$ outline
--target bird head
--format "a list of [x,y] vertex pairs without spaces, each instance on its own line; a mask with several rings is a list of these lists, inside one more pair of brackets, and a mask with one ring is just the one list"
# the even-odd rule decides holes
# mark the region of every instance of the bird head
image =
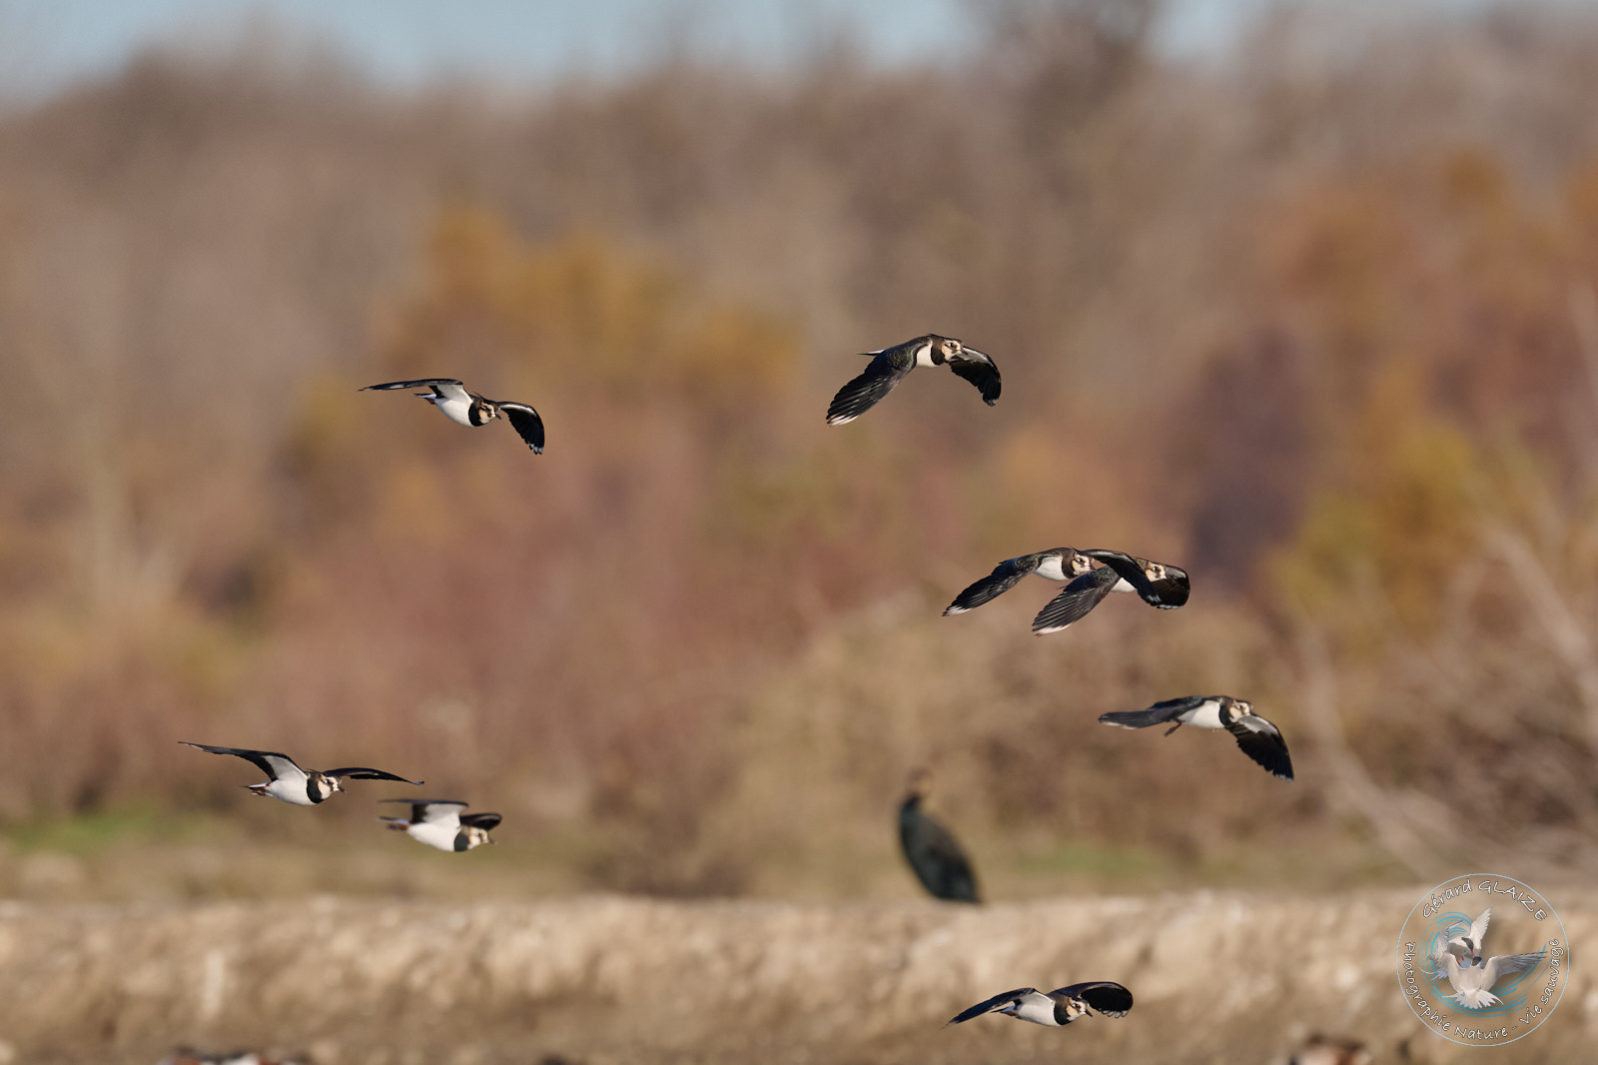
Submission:
[[1064,1024],[1083,1017],[1093,1016],[1085,1003],[1079,999],[1069,997],[1059,1004],[1058,1012],[1064,1014]]

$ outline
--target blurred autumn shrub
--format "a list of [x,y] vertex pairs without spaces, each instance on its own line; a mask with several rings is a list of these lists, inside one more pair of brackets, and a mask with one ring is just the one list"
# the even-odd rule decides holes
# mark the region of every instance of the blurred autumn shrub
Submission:
[[[237,797],[238,769],[177,751],[175,739],[243,744],[394,767],[507,814],[506,830],[589,885],[667,893],[911,892],[892,849],[891,812],[907,769],[933,764],[943,810],[970,841],[996,894],[1172,876],[1353,880],[1475,861],[1592,869],[1598,795],[1587,768],[1598,745],[1598,129],[1598,21],[1585,11],[1527,5],[1371,26],[1324,9],[1264,14],[1224,65],[1193,65],[1154,47],[1155,3],[1075,1],[984,8],[968,55],[934,68],[878,69],[847,49],[823,50],[789,74],[739,70],[685,53],[613,84],[575,84],[491,105],[463,89],[390,96],[339,66],[144,56],[115,76],[0,113],[0,364],[17,397],[0,425],[0,824],[146,801],[224,809],[258,833],[307,831]],[[1067,634],[1034,640],[1025,623],[1049,589],[1025,585],[968,617],[938,617],[953,592],[1007,556],[1057,544],[1121,547],[1191,569],[1194,601],[1173,614],[1117,597]],[[1215,738],[1132,736],[1093,725],[1100,712],[1205,690],[1249,696],[1287,731],[1301,776],[1290,788],[1252,770]],[[868,350],[931,330],[967,338],[1000,361],[1006,394],[991,410],[947,374],[923,372],[857,424],[828,430],[820,412]],[[536,458],[503,425],[467,432],[401,395],[357,392],[374,381],[438,374],[541,410],[550,445]],[[370,842],[369,811],[351,802],[324,814]]]

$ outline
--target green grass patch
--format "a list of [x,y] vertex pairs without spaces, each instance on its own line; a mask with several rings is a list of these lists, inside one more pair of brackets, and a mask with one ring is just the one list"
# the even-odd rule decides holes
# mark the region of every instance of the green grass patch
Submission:
[[78,855],[94,854],[118,845],[179,841],[197,835],[207,819],[176,814],[156,806],[134,804],[91,814],[36,819],[19,823],[5,831],[4,838],[19,852],[53,851]]
[[1118,882],[1140,881],[1159,878],[1171,870],[1169,861],[1152,851],[1140,848],[1102,846],[1079,841],[1063,841],[1051,849],[1018,855],[1015,867],[1017,873],[1028,876],[1079,876]]

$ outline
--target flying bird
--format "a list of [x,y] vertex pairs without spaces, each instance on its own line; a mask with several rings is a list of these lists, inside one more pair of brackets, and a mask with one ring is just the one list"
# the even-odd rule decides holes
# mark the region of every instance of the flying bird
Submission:
[[1186,604],[1191,589],[1188,574],[1181,568],[1134,557],[1115,550],[1058,548],[1004,560],[989,575],[966,587],[944,611],[945,616],[963,613],[985,603],[1008,590],[1029,573],[1053,581],[1067,581],[1067,586],[1035,615],[1031,630],[1038,635],[1058,632],[1082,618],[1112,592],[1136,593],[1152,606],[1170,610]]
[[827,424],[842,425],[854,420],[881,400],[915,368],[944,365],[979,389],[984,401],[992,407],[1000,396],[1002,377],[990,356],[964,345],[960,340],[928,334],[885,349],[863,353],[872,360],[864,372],[847,383],[835,394],[827,413]]
[[1024,576],[1033,575],[1056,582],[1070,581],[1090,573],[1094,567],[1092,560],[1082,553],[1068,547],[1058,547],[1004,560],[994,567],[990,574],[974,582],[961,591],[943,612],[945,616],[960,614],[981,606],[1014,587]]
[[1293,780],[1293,772],[1288,749],[1279,729],[1254,711],[1250,702],[1222,695],[1210,696],[1192,696],[1159,702],[1144,710],[1110,712],[1099,716],[1100,723],[1135,729],[1170,723],[1167,736],[1185,724],[1204,729],[1225,729],[1231,733],[1240,749],[1254,761],[1279,778]]
[[948,901],[978,903],[980,899],[975,874],[964,851],[952,835],[943,825],[923,811],[921,806],[930,789],[931,773],[919,768],[911,774],[908,792],[900,805],[898,817],[900,842],[905,859],[924,888],[936,898]]
[[1433,963],[1438,974],[1446,976],[1455,992],[1451,997],[1468,1009],[1481,1009],[1498,1004],[1500,1000],[1491,990],[1506,977],[1532,969],[1545,958],[1546,952],[1493,956],[1484,960],[1478,955],[1464,963],[1451,951],[1444,949],[1433,954]]
[[1133,1007],[1133,994],[1123,985],[1108,980],[1074,984],[1045,993],[1029,987],[1004,992],[969,1008],[953,1017],[947,1024],[957,1024],[993,1012],[1012,1018],[1046,1026],[1063,1026],[1095,1013],[1112,1018],[1124,1017]]
[[503,415],[528,446],[536,453],[542,453],[545,441],[545,429],[541,418],[533,406],[515,402],[491,400],[477,393],[468,391],[459,379],[429,378],[369,385],[360,390],[394,390],[424,388],[429,391],[415,393],[457,423],[474,427],[485,425]]
[[413,839],[442,851],[463,852],[494,841],[489,835],[490,831],[501,823],[502,817],[497,813],[463,813],[468,804],[460,801],[432,799],[387,799],[382,802],[409,803],[412,808],[410,818],[379,818],[393,830],[406,832]]
[[333,794],[344,790],[343,779],[387,780],[416,785],[423,783],[380,770],[364,767],[346,767],[322,771],[304,770],[289,757],[281,753],[208,745],[179,741],[185,745],[215,754],[236,756],[252,763],[268,774],[269,781],[245,786],[256,795],[269,796],[294,805],[309,806],[320,804]]

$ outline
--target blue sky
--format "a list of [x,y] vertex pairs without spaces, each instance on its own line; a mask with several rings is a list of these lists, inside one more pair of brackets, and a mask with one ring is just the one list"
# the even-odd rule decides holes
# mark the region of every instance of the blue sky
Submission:
[[[255,17],[302,29],[332,41],[385,80],[413,84],[441,72],[473,71],[495,80],[540,80],[576,68],[613,71],[648,53],[678,19],[687,18],[711,43],[777,59],[835,26],[849,27],[874,55],[897,63],[925,52],[956,52],[969,25],[969,4],[960,0],[579,0],[109,0],[0,0],[0,35],[23,53],[22,80],[41,87],[112,68],[149,40],[222,40]],[[1199,41],[1223,38],[1245,9],[1262,6],[1264,0],[1174,0],[1174,37]]]
[[[139,47],[153,40],[224,41],[252,19],[265,19],[332,41],[378,77],[400,84],[415,84],[441,72],[470,72],[497,81],[541,81],[575,69],[613,72],[644,55],[669,33],[674,21],[686,18],[709,43],[777,60],[834,26],[848,26],[871,53],[889,62],[906,62],[921,54],[958,52],[969,24],[970,0],[510,0],[0,0],[0,62],[12,67],[9,81],[40,89],[113,68]],[[1170,0],[1167,39],[1179,48],[1203,48],[1226,41],[1235,27],[1270,0]],[[1472,0],[1390,0],[1391,4],[1468,3]]]

